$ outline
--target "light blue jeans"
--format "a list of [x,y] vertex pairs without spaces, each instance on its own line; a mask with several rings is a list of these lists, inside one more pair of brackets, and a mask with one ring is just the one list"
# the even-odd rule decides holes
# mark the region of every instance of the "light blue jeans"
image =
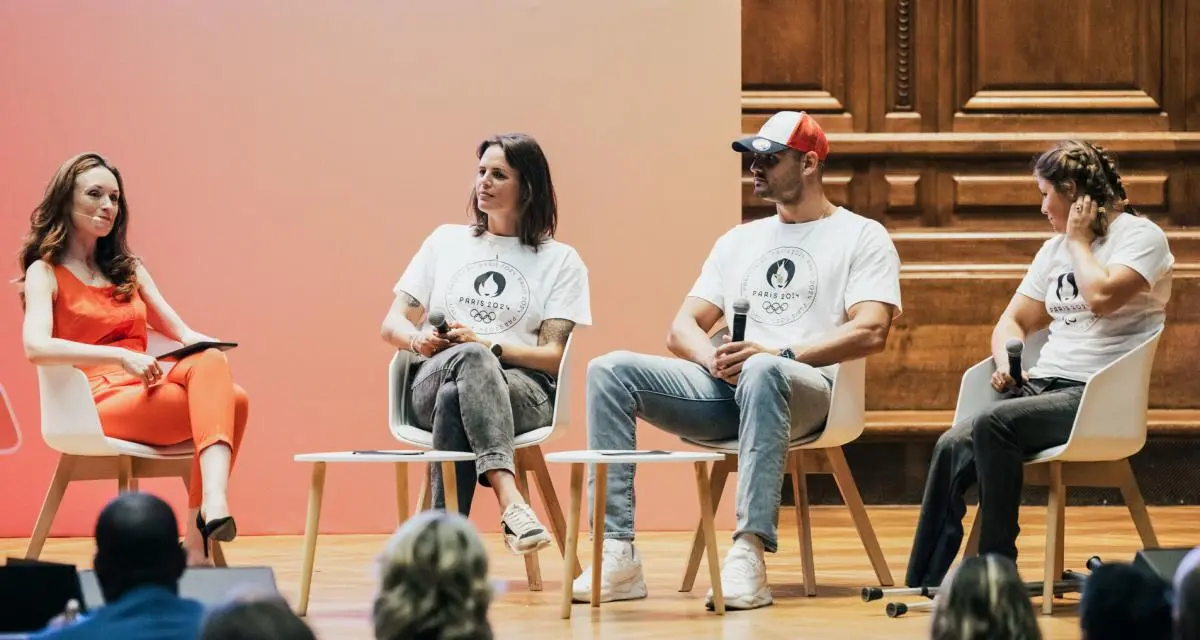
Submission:
[[[790,440],[823,429],[830,403],[831,383],[817,368],[769,354],[757,354],[746,360],[736,387],[710,375],[704,367],[686,360],[620,351],[600,356],[589,363],[587,378],[588,447],[603,450],[636,450],[636,418],[640,418],[669,433],[699,441],[738,440],[739,455],[736,500],[736,538],[744,533],[758,535],[768,552],[776,552],[780,494]],[[608,465],[604,537],[631,541],[634,537],[634,464]],[[589,474],[589,499],[594,503],[594,466]]]

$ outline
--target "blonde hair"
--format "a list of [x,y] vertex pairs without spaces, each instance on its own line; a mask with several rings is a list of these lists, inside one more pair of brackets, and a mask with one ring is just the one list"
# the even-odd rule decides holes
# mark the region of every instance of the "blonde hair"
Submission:
[[1041,636],[1036,617],[1030,598],[1013,562],[1006,557],[991,554],[966,558],[948,579],[938,594],[931,627],[931,639],[938,640],[1040,640]]
[[376,640],[430,639],[490,640],[493,635],[486,615],[493,593],[487,580],[488,560],[482,541],[473,526],[459,514],[428,510],[414,517],[401,526],[389,541],[381,557],[380,586],[373,605],[373,622]]

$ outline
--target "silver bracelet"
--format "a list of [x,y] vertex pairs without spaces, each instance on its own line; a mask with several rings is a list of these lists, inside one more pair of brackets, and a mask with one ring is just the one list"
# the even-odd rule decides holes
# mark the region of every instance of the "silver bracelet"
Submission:
[[415,333],[410,339],[409,350],[414,353],[419,353],[414,345],[416,341],[419,336]]

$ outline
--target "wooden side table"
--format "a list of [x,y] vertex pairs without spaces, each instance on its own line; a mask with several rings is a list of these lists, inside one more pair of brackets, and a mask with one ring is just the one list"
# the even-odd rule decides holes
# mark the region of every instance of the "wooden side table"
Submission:
[[701,520],[713,593],[714,610],[719,615],[724,615],[725,607],[721,588],[720,567],[717,551],[712,503],[709,482],[708,462],[716,462],[723,458],[723,454],[700,452],[578,450],[546,454],[547,462],[571,464],[570,507],[562,592],[561,617],[566,620],[571,616],[573,571],[578,557],[577,547],[580,527],[580,513],[583,501],[584,465],[595,464],[595,492],[593,510],[593,526],[591,607],[600,607],[600,588],[606,500],[607,466],[611,464],[693,463],[701,513]]

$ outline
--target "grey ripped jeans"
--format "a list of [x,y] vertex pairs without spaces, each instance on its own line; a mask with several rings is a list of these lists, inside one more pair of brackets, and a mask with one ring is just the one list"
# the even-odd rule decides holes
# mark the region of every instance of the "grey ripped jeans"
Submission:
[[[418,357],[411,385],[413,409],[417,426],[432,433],[434,450],[475,452],[477,460],[456,463],[457,492],[460,513],[469,514],[476,481],[490,487],[484,473],[500,469],[515,473],[513,442],[515,436],[551,424],[556,383],[553,377],[541,371],[503,366],[493,354],[480,343],[466,343],[451,347],[428,358]],[[445,503],[440,465],[435,465],[431,482],[434,508],[444,508]]]
[[[789,441],[822,429],[829,409],[831,382],[816,368],[774,355],[757,354],[746,360],[736,387],[712,376],[704,367],[685,360],[617,351],[598,358],[589,363],[587,381],[587,417],[589,448],[604,450],[631,450],[636,448],[635,419],[640,418],[670,433],[700,441],[738,440],[739,456],[736,501],[736,537],[744,533],[759,535],[767,552],[777,550],[778,509]],[[634,539],[634,465],[616,464],[608,466],[606,513],[604,532],[605,538],[630,540]],[[594,502],[594,470],[589,477],[589,494]]]

